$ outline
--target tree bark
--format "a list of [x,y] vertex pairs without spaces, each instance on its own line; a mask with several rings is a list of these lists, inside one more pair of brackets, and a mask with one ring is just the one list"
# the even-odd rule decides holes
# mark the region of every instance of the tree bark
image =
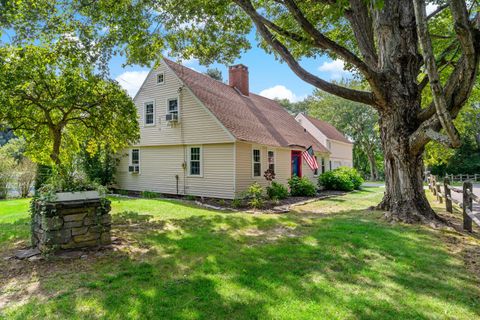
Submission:
[[423,185],[424,168],[422,155],[423,151],[413,153],[409,144],[409,137],[412,130],[412,124],[407,112],[402,111],[402,108],[393,107],[388,114],[384,114],[380,120],[381,137],[384,154],[385,182],[385,193],[382,202],[378,205],[378,209],[387,211],[387,218],[408,223],[425,222],[439,219],[435,212],[431,209],[424,190]]
[[50,155],[51,160],[58,166],[56,167],[60,167],[61,163],[60,154],[61,142],[62,134],[61,136],[62,129],[60,128],[52,128],[50,129],[52,136],[53,140],[53,144],[52,151]]

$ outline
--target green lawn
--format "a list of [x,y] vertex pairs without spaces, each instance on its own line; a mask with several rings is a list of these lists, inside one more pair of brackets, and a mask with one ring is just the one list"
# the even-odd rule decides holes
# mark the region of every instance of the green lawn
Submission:
[[[456,235],[452,232],[441,232],[418,226],[391,225],[381,220],[381,213],[362,210],[380,200],[383,189],[369,188],[363,191],[306,205],[291,213],[270,215],[214,212],[176,201],[113,199],[114,235],[122,240],[115,251],[109,251],[100,256],[91,254],[85,259],[34,262],[21,262],[12,267],[12,261],[0,260],[0,303],[7,300],[2,314],[7,319],[380,319],[480,319],[480,288],[478,279],[468,275],[459,244],[454,252],[445,240]],[[0,253],[5,254],[13,242],[26,241],[28,234],[28,203],[24,201],[0,201],[0,212],[2,247]],[[7,273],[12,268],[17,272]]]

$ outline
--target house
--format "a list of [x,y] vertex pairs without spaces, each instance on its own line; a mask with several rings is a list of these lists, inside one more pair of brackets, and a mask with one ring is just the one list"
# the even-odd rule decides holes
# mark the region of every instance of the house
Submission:
[[140,141],[121,153],[116,176],[117,188],[132,191],[150,191],[168,194],[188,195],[232,199],[239,195],[255,182],[268,185],[263,173],[269,168],[275,171],[276,181],[285,185],[292,175],[305,176],[315,182],[319,170],[313,171],[302,158],[302,152],[312,145],[316,157],[326,163],[329,159],[329,150],[309,133],[287,112],[277,102],[249,92],[249,77],[248,68],[242,64],[229,67],[229,81],[228,85],[164,58],[159,66],[151,71],[134,99],[137,108],[140,127]]
[[330,153],[330,157],[328,165],[329,170],[337,168],[341,166],[353,167],[353,143],[349,140],[333,126],[327,122],[308,116],[305,114],[301,113],[296,116],[296,120],[313,136],[322,144],[326,146]]

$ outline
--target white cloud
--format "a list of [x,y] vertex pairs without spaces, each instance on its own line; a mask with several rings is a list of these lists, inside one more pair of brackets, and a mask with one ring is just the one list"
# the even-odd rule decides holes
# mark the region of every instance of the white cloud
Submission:
[[287,99],[292,102],[296,102],[301,100],[305,97],[300,97],[296,95],[289,89],[282,85],[276,85],[276,86],[266,89],[260,92],[259,95],[263,96],[270,99]]
[[319,71],[324,72],[330,74],[330,78],[334,80],[338,80],[342,79],[342,77],[351,75],[349,71],[344,70],[345,65],[343,61],[339,59],[338,59],[328,62],[324,62],[318,69]]
[[436,4],[431,4],[431,3],[426,5],[426,11],[427,15],[428,15],[435,11],[438,7],[438,5]]
[[149,72],[147,71],[127,71],[117,77],[115,80],[119,82],[119,83],[128,93],[131,97],[134,97],[143,83],[147,76]]

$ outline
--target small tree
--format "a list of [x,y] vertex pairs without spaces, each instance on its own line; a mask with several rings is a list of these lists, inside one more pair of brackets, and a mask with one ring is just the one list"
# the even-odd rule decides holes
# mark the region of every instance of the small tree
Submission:
[[138,139],[138,125],[136,119],[137,115],[135,106],[124,90],[115,82],[97,74],[89,56],[66,40],[51,47],[28,46],[21,48],[10,46],[0,48],[0,123],[6,123],[17,135],[25,138],[27,145],[27,154],[38,163],[53,164],[60,168],[62,162],[70,163],[85,142],[89,153],[95,153],[100,146],[108,145],[114,151],[122,148]]
[[9,185],[12,180],[14,163],[13,159],[2,153],[0,153],[0,199],[6,199],[8,195]]

